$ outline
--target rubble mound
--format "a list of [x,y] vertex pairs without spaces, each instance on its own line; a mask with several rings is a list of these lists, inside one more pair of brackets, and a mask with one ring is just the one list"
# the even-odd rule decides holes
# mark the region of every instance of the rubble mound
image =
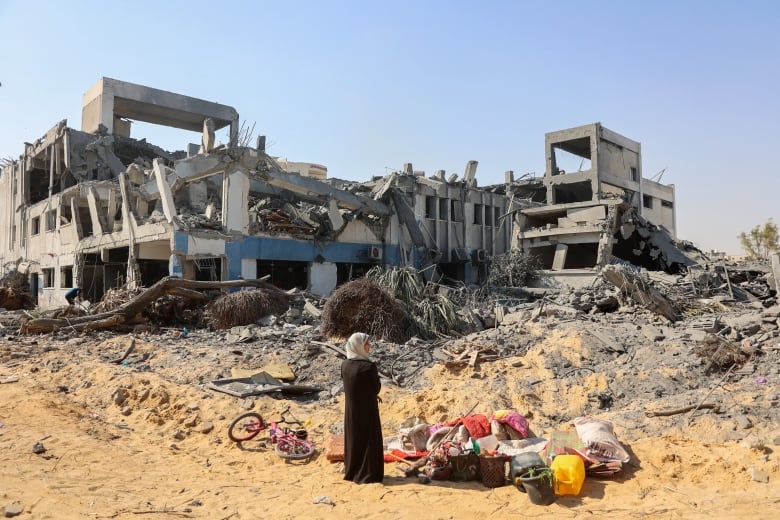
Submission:
[[280,290],[259,288],[251,290],[243,290],[221,296],[209,305],[206,311],[206,320],[209,326],[214,329],[227,329],[232,327],[254,323],[262,317],[272,314],[283,314],[289,307],[290,296]]
[[363,278],[346,283],[336,290],[325,304],[321,320],[320,330],[325,336],[345,338],[356,332],[364,332],[384,340],[402,343],[409,339],[408,326],[409,319],[401,305],[373,281]]

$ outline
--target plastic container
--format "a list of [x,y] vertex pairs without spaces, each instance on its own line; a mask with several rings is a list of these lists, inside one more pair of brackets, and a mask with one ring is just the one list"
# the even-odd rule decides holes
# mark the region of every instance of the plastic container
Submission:
[[556,456],[550,466],[554,474],[554,490],[556,495],[579,495],[585,478],[585,469],[583,460],[578,455],[562,454]]
[[479,446],[479,453],[484,453],[493,451],[497,449],[499,444],[496,436],[492,434],[487,435],[487,436],[476,439],[476,442]]
[[546,467],[546,465],[537,452],[527,452],[512,456],[510,463],[510,479],[513,484],[519,488],[522,488],[522,483],[520,479],[520,476],[532,468],[541,468]]

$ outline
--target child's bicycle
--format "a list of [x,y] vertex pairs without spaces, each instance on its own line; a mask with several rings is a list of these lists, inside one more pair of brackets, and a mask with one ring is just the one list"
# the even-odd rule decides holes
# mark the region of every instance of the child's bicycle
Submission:
[[[270,438],[276,454],[283,459],[292,460],[302,460],[309,459],[314,453],[314,447],[307,439],[308,435],[304,426],[308,424],[308,420],[305,424],[291,416],[289,403],[283,407],[279,420],[274,422],[266,423],[262,416],[257,412],[251,411],[242,414],[233,419],[228,428],[228,435],[231,440],[238,443],[252,439],[262,430],[269,429]],[[278,424],[289,424],[298,426],[298,428],[279,427]]]

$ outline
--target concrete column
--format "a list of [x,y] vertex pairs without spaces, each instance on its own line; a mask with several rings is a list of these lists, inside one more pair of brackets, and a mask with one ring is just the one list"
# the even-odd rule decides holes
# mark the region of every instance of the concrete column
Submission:
[[250,182],[247,173],[239,170],[224,173],[223,181],[222,220],[223,225],[227,231],[237,231],[244,234],[248,233],[249,218],[248,195]]
[[771,263],[772,267],[775,286],[775,290],[780,293],[780,253],[775,253],[771,255]]
[[98,198],[94,187],[90,187],[88,194],[88,200],[90,213],[92,224],[93,236],[97,236],[103,234],[103,227],[99,217],[98,206],[97,202]]
[[329,296],[337,286],[337,265],[331,262],[315,263],[310,263],[309,274],[310,278],[309,283],[310,287],[309,291],[318,296]]
[[245,279],[257,279],[257,260],[253,258],[242,258],[241,261],[241,276]]
[[106,232],[113,232],[114,226],[114,219],[117,207],[117,200],[116,193],[112,188],[109,193],[108,205],[106,219]]
[[564,269],[566,257],[568,246],[564,244],[557,244],[552,266],[552,271],[561,271]]
[[171,190],[166,178],[166,171],[168,168],[164,166],[161,159],[154,159],[153,166],[153,172],[154,170],[156,184],[160,195],[164,214],[168,222],[172,223],[173,219],[176,215],[176,210]]
[[169,258],[169,275],[181,278],[183,278],[183,264],[179,255],[175,254],[171,254]]

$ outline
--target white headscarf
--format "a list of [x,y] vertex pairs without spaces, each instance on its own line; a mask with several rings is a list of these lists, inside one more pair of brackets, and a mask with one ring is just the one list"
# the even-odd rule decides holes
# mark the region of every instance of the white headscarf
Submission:
[[350,336],[345,345],[345,348],[347,359],[361,359],[371,361],[366,350],[366,345],[369,341],[369,335],[364,333],[355,333]]

